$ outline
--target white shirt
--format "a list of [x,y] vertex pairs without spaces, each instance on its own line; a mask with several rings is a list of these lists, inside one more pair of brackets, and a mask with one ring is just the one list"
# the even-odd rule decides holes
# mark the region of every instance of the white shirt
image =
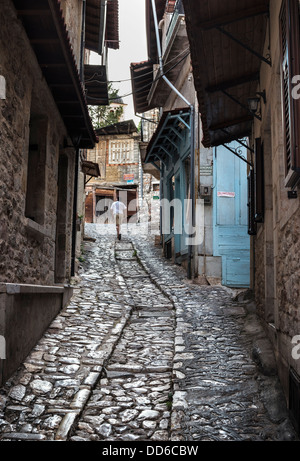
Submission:
[[124,211],[127,207],[122,202],[116,201],[115,203],[114,201],[111,207],[111,211],[112,210],[114,215],[119,214],[123,214]]

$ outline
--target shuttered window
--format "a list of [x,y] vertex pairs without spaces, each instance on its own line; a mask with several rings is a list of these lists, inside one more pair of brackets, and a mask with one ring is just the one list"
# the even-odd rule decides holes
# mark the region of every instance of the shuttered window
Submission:
[[257,227],[256,223],[254,219],[255,211],[255,206],[254,199],[255,201],[254,186],[254,171],[252,168],[247,179],[248,181],[248,204],[247,202],[248,210],[248,234],[251,235],[256,235]]
[[254,216],[255,222],[261,223],[264,219],[264,209],[265,205],[264,194],[264,166],[263,149],[263,145],[260,138],[256,138],[255,141],[255,166],[254,164],[255,172],[255,214]]
[[286,187],[294,187],[299,180],[300,176],[300,100],[292,97],[292,81],[293,77],[300,74],[300,60],[299,55],[300,51],[299,42],[300,38],[299,31],[299,0],[283,0],[280,15],[281,62],[282,64],[282,88],[283,118],[284,138],[286,178]]

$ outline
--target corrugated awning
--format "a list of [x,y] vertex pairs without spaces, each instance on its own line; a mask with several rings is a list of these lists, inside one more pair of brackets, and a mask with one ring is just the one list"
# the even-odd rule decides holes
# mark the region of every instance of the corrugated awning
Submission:
[[40,66],[71,139],[80,148],[93,148],[97,140],[89,114],[83,86],[81,82],[71,45],[58,0],[13,0],[18,15],[21,19],[31,45],[35,53]]
[[122,135],[131,134],[135,132],[137,132],[137,128],[133,120],[129,120],[129,121],[120,122],[97,129],[96,132],[98,136],[111,135]]
[[211,0],[202,4],[200,9],[198,0],[183,0],[188,34],[190,44],[194,78],[202,121],[203,131],[203,143],[205,147],[219,145],[250,134],[254,115],[248,109],[248,98],[255,97],[257,92],[264,90],[259,88],[259,73],[262,61],[267,65],[271,64],[267,51],[263,50],[265,39],[269,8],[269,0]]
[[107,80],[107,76],[106,67],[101,65],[91,65],[85,64],[84,68],[85,86],[86,99],[88,105],[109,105],[108,87]]
[[183,133],[186,129],[190,130],[191,127],[190,122],[190,108],[182,108],[164,112],[158,126],[147,147],[145,163],[151,163],[157,166],[157,161],[165,163],[164,159],[167,157],[174,158],[178,153],[178,148],[179,144],[183,139]]

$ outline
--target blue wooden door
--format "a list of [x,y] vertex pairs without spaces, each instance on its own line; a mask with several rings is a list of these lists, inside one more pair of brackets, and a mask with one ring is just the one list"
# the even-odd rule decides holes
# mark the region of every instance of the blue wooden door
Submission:
[[[214,256],[222,256],[222,284],[231,287],[250,287],[250,238],[248,234],[247,217],[247,164],[223,146],[219,146],[215,149],[214,164],[214,197],[213,201],[214,241]],[[231,143],[232,148],[240,147],[238,143]],[[246,157],[246,151],[242,154]]]

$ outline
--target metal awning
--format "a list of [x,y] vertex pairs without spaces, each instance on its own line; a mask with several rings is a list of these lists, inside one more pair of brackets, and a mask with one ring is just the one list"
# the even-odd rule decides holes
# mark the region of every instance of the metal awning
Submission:
[[85,88],[86,99],[88,105],[109,105],[108,86],[107,81],[107,77],[106,66],[100,65],[91,65],[85,64],[84,68]]
[[104,39],[108,48],[117,49],[119,48],[119,28],[118,23],[119,21],[118,0],[87,0],[86,5],[86,14],[85,37],[85,44],[86,48],[99,54],[102,54],[103,50]]
[[137,132],[137,128],[133,120],[128,120],[130,121],[125,121],[116,123],[97,129],[96,132],[98,136],[111,135],[124,135],[131,134]]
[[211,0],[202,4],[200,9],[198,0],[183,0],[188,35],[190,44],[194,78],[197,93],[203,128],[203,143],[205,147],[219,145],[250,134],[253,120],[258,114],[253,115],[248,108],[248,98],[255,97],[257,92],[263,92],[259,87],[259,75],[261,64],[271,65],[270,58],[264,48],[269,8],[269,0]]
[[150,163],[159,169],[157,161],[165,164],[166,157],[173,159],[178,155],[178,145],[184,138],[183,133],[186,129],[191,130],[191,117],[190,108],[182,108],[164,112],[162,116],[156,131],[152,137],[147,147],[145,163]]
[[66,127],[68,133],[74,144],[80,148],[93,148],[97,140],[89,114],[83,87],[80,78],[67,31],[58,0],[13,0],[18,16],[21,20],[31,45],[36,55],[39,64]]

